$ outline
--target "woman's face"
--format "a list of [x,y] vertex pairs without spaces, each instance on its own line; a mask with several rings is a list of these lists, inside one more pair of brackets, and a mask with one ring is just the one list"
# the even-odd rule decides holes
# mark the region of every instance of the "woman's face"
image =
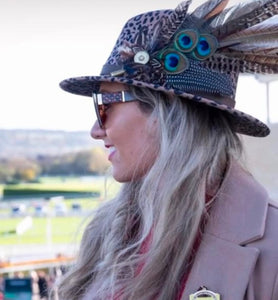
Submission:
[[[113,169],[113,177],[120,182],[127,182],[133,179],[138,179],[146,174],[154,162],[157,154],[158,144],[157,123],[147,112],[143,112],[140,107],[138,101],[134,101],[123,103],[112,103],[106,111],[106,120],[102,129],[96,121],[91,131],[91,136],[96,139],[102,139],[104,143],[105,147],[109,149],[109,153],[108,158],[112,165]],[[123,84],[115,83],[101,83],[100,92],[118,92],[127,89]]]

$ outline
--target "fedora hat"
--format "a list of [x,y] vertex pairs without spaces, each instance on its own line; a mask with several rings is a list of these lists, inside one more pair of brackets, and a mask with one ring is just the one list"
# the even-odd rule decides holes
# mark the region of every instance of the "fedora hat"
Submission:
[[124,26],[108,59],[104,65],[100,75],[76,77],[63,80],[60,85],[63,90],[72,93],[91,97],[93,93],[97,93],[101,82],[116,82],[140,87],[144,87],[170,94],[179,96],[187,100],[194,101],[221,110],[229,115],[235,132],[252,136],[263,137],[269,134],[270,130],[263,122],[247,114],[235,109],[235,97],[238,77],[240,73],[278,74],[278,20],[275,16],[278,12],[278,0],[252,0],[224,9],[229,0],[209,0],[191,12],[187,12],[191,1],[184,1],[175,9],[151,11],[136,16],[128,20]]

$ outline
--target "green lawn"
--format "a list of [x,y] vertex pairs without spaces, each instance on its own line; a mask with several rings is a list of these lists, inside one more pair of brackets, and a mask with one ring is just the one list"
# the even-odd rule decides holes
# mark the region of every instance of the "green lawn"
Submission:
[[[26,214],[32,216],[32,227],[19,236],[15,233],[17,224],[24,218],[14,217],[2,218],[0,222],[0,245],[13,245],[59,243],[71,243],[80,240],[86,222],[84,214],[78,214],[60,217],[54,215],[55,200],[48,200],[47,205],[52,217],[34,217],[34,203],[28,204]],[[120,185],[115,182],[111,178],[107,180],[106,185],[107,189],[105,192],[105,184],[103,178],[97,178],[93,180],[81,180],[75,177],[45,177],[40,179],[40,183],[23,183],[16,185],[7,186],[15,190],[19,189],[28,189],[37,190],[38,194],[43,190],[72,190],[84,192],[91,191],[99,191],[100,195],[99,197],[67,199],[66,196],[64,201],[67,207],[69,212],[71,212],[72,204],[76,203],[80,204],[82,211],[88,215],[90,211],[98,207],[104,200],[112,198],[118,190]],[[0,206],[0,214],[9,216],[10,211],[9,201],[5,201],[5,205]],[[0,185],[0,196],[3,189],[5,185]]]
[[21,218],[1,219],[0,240],[0,245],[40,244],[55,243],[70,243],[79,240],[84,229],[85,219],[81,217],[60,217],[48,218],[42,217],[44,218],[32,218],[32,227],[20,236],[15,233],[11,233],[16,229],[17,224],[23,219]]

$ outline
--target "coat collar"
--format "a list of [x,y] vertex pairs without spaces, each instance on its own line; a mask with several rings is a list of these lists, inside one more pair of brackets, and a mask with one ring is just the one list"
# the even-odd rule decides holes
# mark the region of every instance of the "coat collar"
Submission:
[[263,236],[265,228],[265,223],[268,205],[268,196],[264,188],[248,173],[237,163],[233,161],[230,164],[226,175],[221,187],[217,193],[215,202],[211,210],[209,220],[206,227],[206,232],[221,239],[229,241],[238,244],[243,245],[260,238]]
[[220,294],[222,300],[244,299],[245,292],[248,284],[249,279],[255,266],[259,253],[258,249],[251,247],[244,247],[250,242],[262,238],[264,234],[266,217],[268,205],[267,201],[268,197],[266,191],[255,181],[253,177],[242,169],[236,162],[232,162],[229,167],[222,185],[210,210],[210,214],[202,240],[189,275],[183,295],[181,300],[188,300],[190,294],[194,293],[198,290],[200,286],[205,286],[209,289]]

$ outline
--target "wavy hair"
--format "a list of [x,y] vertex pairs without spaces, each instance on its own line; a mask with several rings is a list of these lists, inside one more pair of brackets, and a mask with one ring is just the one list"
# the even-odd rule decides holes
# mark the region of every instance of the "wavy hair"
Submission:
[[131,91],[138,100],[143,112],[148,114],[158,122],[158,153],[155,162],[143,178],[124,183],[116,197],[97,210],[84,232],[76,264],[65,275],[58,287],[59,300],[83,299],[84,294],[90,295],[87,299],[129,299],[151,300],[174,299],[180,291],[182,279],[185,273],[189,271],[192,260],[192,247],[200,228],[202,217],[206,212],[205,200],[208,195],[213,196],[219,187],[228,162],[233,158],[239,158],[241,153],[241,142],[231,126],[228,115],[213,108],[178,97],[147,89],[132,87]]

